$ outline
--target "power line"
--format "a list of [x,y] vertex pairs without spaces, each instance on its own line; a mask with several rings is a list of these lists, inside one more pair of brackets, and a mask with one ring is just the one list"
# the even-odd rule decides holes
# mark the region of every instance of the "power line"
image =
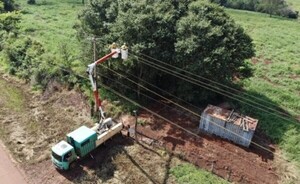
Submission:
[[[147,84],[148,85],[160,91],[161,91],[166,94],[190,106],[200,111],[204,110],[200,108],[180,98],[174,95],[169,92],[162,89],[144,80],[128,72],[125,74],[128,75]],[[126,73],[122,70],[118,69],[118,71],[121,71],[122,73]]]
[[[121,74],[103,65],[102,66],[116,74],[139,86],[145,89],[145,90],[150,92],[164,99],[169,101],[175,105],[176,105],[196,116],[200,118],[202,118],[224,130],[229,132],[247,141],[249,141],[253,144],[260,148],[273,154],[279,156],[277,157],[281,157],[280,155],[267,148],[266,148],[251,140],[251,141],[248,139],[224,127],[208,119],[203,117],[197,113],[194,112],[169,99],[141,85],[132,80]],[[284,157],[283,159],[285,160]]]
[[[98,74],[101,76],[111,81],[119,84],[126,88],[136,92],[138,91],[120,82],[110,78],[110,77],[105,76],[102,74]],[[158,103],[166,106],[172,109],[178,110],[176,108],[172,107],[169,105],[163,103],[154,98],[147,95],[141,92],[140,93],[141,95],[146,97],[147,98],[148,98]],[[249,160],[248,160],[244,158],[238,154],[229,150],[228,150],[223,147],[216,144],[216,146],[217,146],[221,148],[238,156],[244,160],[245,160],[250,163]],[[203,138],[198,135],[198,134],[193,135],[198,137],[199,138]],[[175,123],[173,122],[172,121],[168,120],[169,123],[172,122],[171,124]],[[159,118],[164,117],[160,115]],[[103,82],[102,85],[104,85]],[[151,112],[150,112],[151,114],[153,113]],[[186,131],[186,129],[183,130]],[[108,87],[107,85],[106,87]],[[112,89],[111,87],[110,89]]]
[[[153,68],[157,69],[166,73],[174,76],[178,78],[182,79],[186,81],[204,88],[215,92],[232,99],[236,100],[252,107],[273,115],[274,115],[282,119],[287,121],[297,123],[288,118],[284,117],[277,114],[273,112],[270,112],[260,107],[255,106],[252,104],[250,104],[238,98],[231,96],[233,94],[228,94],[221,92],[217,91],[220,89],[213,89],[205,85],[209,85],[203,82],[184,75],[177,72],[164,67],[148,61],[140,57],[137,58],[141,59],[137,61],[140,62]],[[141,61],[142,60],[144,61]]]
[[[257,109],[272,115],[274,115],[284,120],[298,124],[295,120],[291,119],[291,117],[288,117],[289,115],[285,113],[256,102],[246,98],[244,98],[238,95],[219,88],[206,83],[201,81],[179,73],[175,71],[169,69],[165,67],[152,62],[130,52],[131,54],[144,61],[139,61],[153,68],[155,68],[169,74],[182,79],[191,83],[212,91],[227,97],[233,99]],[[201,76],[196,75],[190,72],[177,67],[171,65],[156,59],[141,53],[140,54],[152,59],[160,63],[167,65],[168,67],[172,67],[174,69],[179,70],[199,78],[203,77],[202,78],[204,79],[220,85],[229,89],[231,89],[232,88],[230,87],[219,83]],[[233,89],[239,92],[241,92],[240,91],[233,88],[232,89]],[[264,100],[259,98],[254,96],[254,97],[261,100]],[[274,112],[271,112],[265,109],[268,109]],[[170,71],[168,72],[164,71],[166,70]],[[177,76],[181,74],[181,77]],[[164,69],[162,69],[158,68],[160,67]],[[247,102],[243,101],[245,100],[249,102]],[[285,116],[278,115],[281,114]],[[248,96],[250,95],[246,93],[245,92]],[[105,43],[103,42],[101,41],[101,43]],[[147,63],[151,63],[151,65],[149,64]],[[156,67],[152,66],[155,65]],[[234,95],[235,97],[231,96]],[[219,92],[222,91],[224,92]]]
[[[248,141],[250,141],[249,140],[232,131],[225,128],[213,122],[190,110],[186,108],[159,94],[139,84],[123,75],[118,73],[111,69],[103,65],[101,65],[101,66],[106,68],[115,73],[137,85],[138,85],[148,91],[160,97],[173,103],[173,104],[178,106],[189,112],[194,115],[200,118],[202,118],[215,125],[239,137]],[[200,137],[199,135],[189,130],[184,128],[177,124],[173,122],[154,112],[147,108],[128,98],[124,96],[102,83],[102,86],[111,91],[119,96],[136,105],[141,108],[142,108],[156,116],[166,121],[183,130],[195,136]],[[264,147],[253,141],[251,141],[251,143],[264,150],[273,154],[277,156],[283,160],[288,161],[285,159],[280,155],[267,148]],[[55,65],[57,66],[63,70],[81,78],[86,79],[84,76],[77,74],[73,71],[68,70],[62,67],[63,66]]]
[[[102,83],[102,86],[128,101],[143,109],[144,109],[154,115],[162,119],[183,130],[195,136],[200,137],[199,135],[171,121],[147,108],[132,100],[119,93]],[[272,154],[277,156],[281,159],[287,161],[287,160],[277,153],[273,152],[273,151],[258,144],[252,141],[250,142],[254,144],[254,145],[268,152],[272,153]],[[249,140],[237,134],[236,133],[229,130],[211,121],[206,118],[199,116],[201,115],[195,115],[197,116],[207,120],[208,121],[213,124],[220,127],[221,128],[225,129],[225,130],[230,132],[244,139],[249,141]]]
[[[246,93],[242,91],[229,86],[223,84],[210,79],[199,75],[197,75],[193,73],[183,69],[169,64],[165,62],[161,61],[157,59],[142,53],[139,54],[144,55],[142,56],[146,57],[160,63],[169,66],[167,67],[172,67],[172,68],[189,74],[193,76],[210,82],[223,87],[234,91],[238,93],[241,93],[245,95],[260,101],[271,105],[272,106],[276,107],[277,106],[273,103],[265,100],[256,96]],[[279,111],[277,111],[284,115],[289,115]]]
[[[175,71],[167,68],[163,66],[157,64],[145,59],[140,57],[136,55],[134,56],[136,56],[140,59],[146,62],[148,62],[155,65],[155,66],[160,67],[163,69],[164,69],[173,73],[173,76],[179,75],[195,82],[199,82],[201,84],[206,86],[206,89],[211,90],[220,94],[224,95],[225,94],[223,93],[228,94],[227,97],[237,100],[241,101],[239,102],[244,102],[244,101],[241,100],[244,99],[249,102],[247,102],[244,103],[246,103],[250,102],[256,105],[261,106],[263,107],[284,115],[286,116],[286,114],[282,112],[278,111],[275,109],[270,108],[258,103],[245,98],[243,98],[236,94],[234,94],[219,88],[206,83],[196,79],[190,77]],[[229,96],[228,95],[232,95],[236,96],[234,98]],[[222,91],[222,93],[220,92],[217,91]],[[257,108],[254,106],[253,106],[253,107]],[[171,64],[170,66],[172,66]]]

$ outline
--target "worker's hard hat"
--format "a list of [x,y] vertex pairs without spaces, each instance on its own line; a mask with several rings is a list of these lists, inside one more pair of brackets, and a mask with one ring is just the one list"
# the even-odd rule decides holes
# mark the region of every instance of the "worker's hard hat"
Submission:
[[110,46],[111,49],[116,49],[117,47],[117,45],[114,41]]
[[125,42],[121,47],[122,50],[127,50],[128,48]]

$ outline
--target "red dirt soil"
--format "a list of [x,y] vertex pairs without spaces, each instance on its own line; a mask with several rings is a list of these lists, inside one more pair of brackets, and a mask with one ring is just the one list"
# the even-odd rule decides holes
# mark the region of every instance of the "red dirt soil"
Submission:
[[[200,167],[210,171],[232,182],[245,183],[268,183],[273,184],[279,182],[279,178],[274,167],[272,154],[257,147],[251,145],[250,148],[244,148],[217,137],[198,132],[199,119],[189,114],[183,114],[174,109],[170,110],[163,109],[159,110],[159,106],[155,105],[150,109],[177,124],[199,135],[198,137],[194,136],[183,130],[150,114],[145,111],[140,112],[139,117],[141,119],[145,119],[149,121],[146,126],[138,126],[137,131],[142,134],[157,141],[169,151],[194,164]],[[266,147],[266,146],[271,145],[270,142],[263,142],[254,139],[254,141]],[[134,126],[134,120],[130,124]]]

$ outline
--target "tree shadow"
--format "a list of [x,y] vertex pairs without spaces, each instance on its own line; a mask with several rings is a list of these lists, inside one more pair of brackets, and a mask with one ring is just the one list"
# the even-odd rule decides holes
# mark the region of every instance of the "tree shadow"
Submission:
[[78,5],[82,5],[83,6],[89,4],[89,1],[87,0],[83,1],[86,3],[84,4],[83,5],[82,0],[69,0],[65,1],[65,3]]
[[50,6],[55,5],[55,3],[51,1],[51,2],[46,0],[43,0],[39,1],[35,4],[32,5],[41,6]]
[[123,151],[123,152],[130,160],[139,170],[139,172],[140,170],[142,174],[143,173],[151,182],[155,184],[160,183],[157,181],[144,170],[135,160],[124,148]]
[[[265,109],[259,111],[257,108],[249,106],[249,104],[244,104],[233,102],[231,101],[235,110],[245,115],[258,119],[258,126],[252,140],[254,142],[247,148],[234,144],[247,152],[251,152],[261,157],[263,161],[274,160],[274,152],[276,152],[275,146],[272,144],[282,144],[280,143],[296,144],[294,149],[285,149],[293,159],[300,160],[295,154],[300,151],[300,143],[293,140],[300,140],[300,124],[298,120],[282,108],[277,104],[267,97],[251,91],[245,91],[245,93],[256,97],[262,99],[264,103],[257,101],[256,103],[268,106],[272,105],[273,108],[285,115],[284,116],[289,120],[285,120],[273,114],[264,113]],[[184,113],[179,113],[175,110],[171,108],[157,108],[157,104],[148,107],[155,112],[159,109],[164,109],[159,111],[159,114],[174,123],[184,128],[196,133],[198,129],[199,121],[195,120],[194,115],[188,112]],[[189,134],[188,132],[181,131],[176,125],[170,125],[170,128],[166,134],[171,135],[180,140],[188,141],[198,146],[202,146],[202,142],[201,139]],[[154,123],[150,128],[154,131],[161,131],[170,123],[163,120]],[[212,140],[216,142],[228,142],[233,145],[234,143],[218,137],[219,136],[201,134],[201,137]],[[294,138],[289,139],[286,134],[290,134]],[[225,103],[228,100],[224,99]],[[185,123],[190,122],[192,123]]]
[[[253,138],[253,142],[257,142],[259,144],[266,147],[272,151],[275,151],[272,144],[285,144],[287,147],[289,143],[294,149],[285,149],[285,146],[281,147],[287,151],[293,157],[297,159],[295,154],[300,152],[300,145],[299,141],[294,141],[300,139],[300,116],[296,117],[294,116],[284,109],[280,107],[280,104],[276,103],[266,96],[265,96],[253,91],[244,91],[249,95],[262,99],[262,101],[252,100],[253,101],[273,109],[280,112],[275,112],[265,108],[261,110],[247,104],[239,102],[233,102],[237,108],[245,115],[258,119],[258,126],[255,133]],[[255,145],[255,144],[251,144],[250,149],[255,150],[263,150]],[[299,157],[297,161],[300,161]],[[265,112],[270,111],[271,113]]]

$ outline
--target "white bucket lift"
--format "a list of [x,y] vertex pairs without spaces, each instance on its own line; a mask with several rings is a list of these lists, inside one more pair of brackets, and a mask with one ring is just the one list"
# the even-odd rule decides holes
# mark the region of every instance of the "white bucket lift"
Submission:
[[120,51],[120,49],[119,49],[117,44],[114,42],[114,43],[110,45],[111,52],[116,52],[113,56],[112,54],[112,58],[118,58]]
[[121,57],[124,61],[125,60],[128,58],[128,48],[126,44],[127,43],[124,43],[121,48]]

